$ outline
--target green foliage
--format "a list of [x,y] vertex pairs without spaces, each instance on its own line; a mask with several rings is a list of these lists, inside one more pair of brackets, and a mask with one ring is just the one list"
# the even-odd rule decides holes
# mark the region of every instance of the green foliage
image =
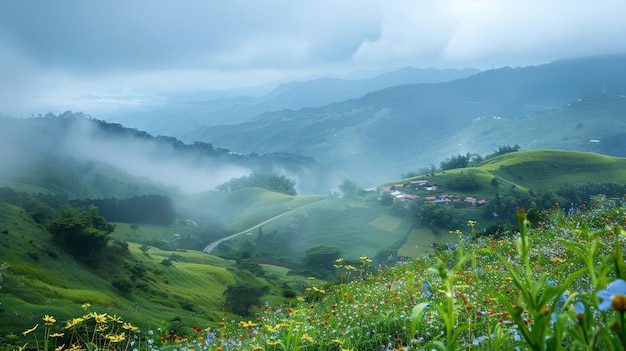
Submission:
[[489,159],[502,155],[513,152],[519,151],[522,148],[517,144],[513,145],[515,146],[506,145],[502,146],[499,146],[497,150],[493,151],[495,152],[486,156],[485,155],[485,159]]
[[257,187],[289,195],[296,195],[295,185],[295,181],[289,179],[284,176],[260,174],[258,173],[253,173],[250,175],[231,179],[231,180],[216,187],[217,190],[222,191],[234,191],[245,188],[253,187]]
[[468,153],[464,155],[459,154],[450,156],[450,157],[440,163],[440,170],[444,171],[452,169],[465,168],[480,162],[483,158],[479,155],[474,153]]
[[359,190],[359,189],[356,184],[352,181],[348,179],[345,179],[339,186],[340,191],[343,193],[344,197],[349,198],[351,198],[355,196]]
[[426,202],[421,206],[421,210],[419,214],[421,224],[427,226],[434,226],[452,229],[457,228],[461,225],[455,216],[454,211],[451,207],[447,206],[443,206],[432,202]]
[[309,269],[315,272],[322,277],[332,277],[334,270],[333,263],[341,256],[341,248],[335,246],[321,245],[316,245],[307,250],[303,260],[303,264],[306,269]]
[[48,226],[48,230],[60,245],[71,254],[84,259],[91,257],[97,256],[103,251],[107,244],[109,239],[109,234],[114,231],[114,226],[110,224],[102,217],[98,215],[98,208],[91,205],[87,211],[77,210],[67,207],[62,208],[60,217],[56,219]]
[[269,286],[261,285],[253,281],[246,281],[236,285],[229,285],[225,291],[224,294],[227,304],[230,305],[232,312],[238,315],[245,316],[249,315],[249,307],[258,304],[260,301],[261,296],[269,292]]
[[73,200],[69,203],[74,207],[80,207],[94,205],[98,207],[99,213],[109,221],[120,222],[133,223],[135,231],[138,228],[137,223],[147,224],[170,225],[175,217],[175,212],[172,199],[166,196],[153,194],[154,195],[144,195],[121,199],[114,198],[98,199],[89,199]]

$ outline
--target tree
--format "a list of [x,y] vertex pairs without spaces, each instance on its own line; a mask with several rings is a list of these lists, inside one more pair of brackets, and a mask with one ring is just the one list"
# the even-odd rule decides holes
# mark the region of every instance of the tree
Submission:
[[87,211],[77,210],[66,206],[61,209],[61,216],[53,221],[49,226],[48,230],[62,247],[72,255],[82,258],[96,256],[101,253],[105,248],[109,239],[109,234],[113,232],[114,226],[98,215],[98,208],[95,206],[90,206]]
[[133,236],[136,237],[136,231],[139,227],[138,225],[133,223],[133,224],[130,225],[130,227],[133,231]]
[[249,312],[249,306],[259,304],[261,296],[269,292],[269,287],[255,282],[246,281],[236,285],[229,285],[224,293],[227,300],[227,303],[231,305],[231,311],[236,314],[243,316],[247,316]]
[[346,179],[339,185],[339,189],[343,192],[344,197],[349,198],[353,197],[357,194],[358,190],[357,186],[353,181]]
[[334,271],[333,263],[334,265],[335,260],[339,258],[341,253],[341,248],[334,246],[320,245],[316,245],[306,251],[303,261],[305,268],[309,269],[322,276],[331,276]]

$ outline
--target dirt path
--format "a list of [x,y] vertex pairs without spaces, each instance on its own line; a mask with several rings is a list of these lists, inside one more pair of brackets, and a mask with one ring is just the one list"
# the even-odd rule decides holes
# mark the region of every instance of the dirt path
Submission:
[[211,253],[216,247],[224,241],[229,240],[240,235],[245,234],[264,225],[277,219],[281,217],[312,205],[318,203],[322,201],[326,201],[329,199],[324,199],[312,202],[297,208],[283,213],[268,219],[245,230],[221,239],[211,243],[202,250],[207,253]]

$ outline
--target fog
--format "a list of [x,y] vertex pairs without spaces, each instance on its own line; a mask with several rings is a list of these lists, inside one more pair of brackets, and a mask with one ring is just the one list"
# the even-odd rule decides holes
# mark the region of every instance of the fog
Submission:
[[177,152],[172,146],[158,142],[154,139],[138,139],[127,136],[108,136],[101,131],[93,121],[86,119],[73,120],[66,129],[63,122],[50,123],[37,118],[31,121],[18,120],[14,127],[4,128],[0,135],[0,161],[3,170],[2,174],[5,179],[13,179],[31,163],[36,161],[35,157],[42,153],[49,154],[59,157],[71,157],[79,161],[89,161],[107,164],[118,168],[136,177],[149,179],[164,186],[178,189],[184,192],[198,192],[212,190],[218,185],[231,179],[249,174],[251,170],[241,166],[216,162],[208,158]]

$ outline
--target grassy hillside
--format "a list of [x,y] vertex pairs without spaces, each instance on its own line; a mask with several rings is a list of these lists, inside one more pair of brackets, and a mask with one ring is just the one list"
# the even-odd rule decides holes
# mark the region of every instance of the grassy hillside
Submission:
[[[112,258],[95,267],[76,261],[51,241],[51,237],[42,226],[34,222],[31,216],[21,208],[1,202],[0,207],[0,263],[8,266],[0,292],[1,311],[0,326],[3,334],[18,333],[36,323],[40,315],[53,314],[59,320],[66,320],[86,312],[81,306],[85,303],[92,305],[89,310],[101,313],[124,315],[126,319],[146,329],[171,324],[173,319],[179,319],[186,327],[211,320],[236,318],[222,305],[225,300],[223,293],[228,285],[249,282],[268,286],[270,291],[265,299],[278,303],[283,303],[281,278],[286,277],[286,272],[273,272],[272,282],[254,277],[248,272],[237,269],[234,262],[197,251],[163,251],[153,247],[144,253],[138,244],[128,243],[128,255],[124,254],[122,259]],[[124,279],[132,279],[133,289],[125,293],[116,288],[113,283]],[[167,259],[171,265],[162,264]],[[142,232],[150,228],[140,228]],[[288,281],[294,278],[284,278]]]
[[[457,179],[475,179],[479,189],[464,192],[464,195],[479,197],[492,197],[497,192],[507,192],[513,186],[523,190],[544,191],[557,191],[560,187],[570,184],[579,184],[612,182],[623,183],[626,178],[626,158],[608,156],[590,152],[559,150],[525,150],[506,154],[485,161],[473,167],[449,170],[437,173],[429,177],[419,177],[387,183],[390,185],[396,183],[425,178],[432,183],[443,185],[438,192],[446,192],[445,185]],[[496,188],[490,184],[495,177],[500,185]]]

